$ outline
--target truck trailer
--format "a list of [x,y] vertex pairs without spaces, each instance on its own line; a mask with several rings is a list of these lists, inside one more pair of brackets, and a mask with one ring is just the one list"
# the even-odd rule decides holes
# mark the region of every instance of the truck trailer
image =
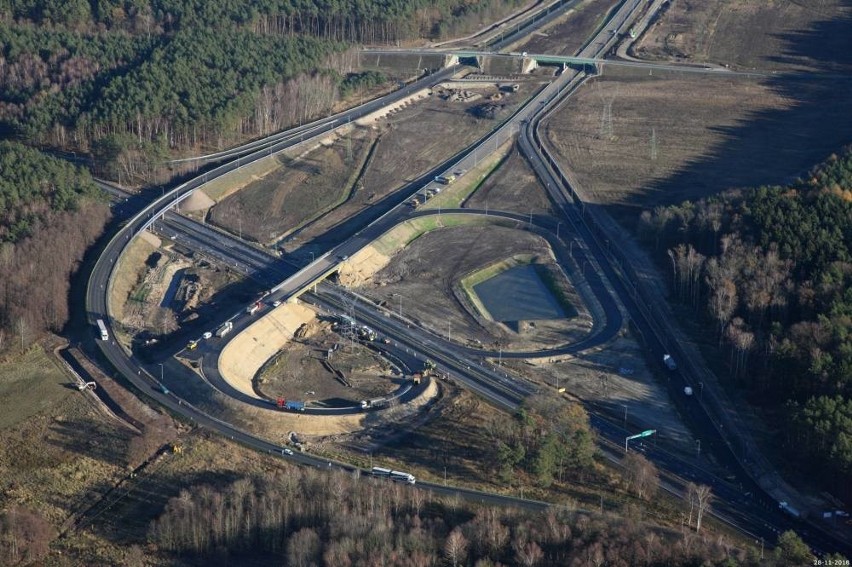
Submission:
[[223,337],[232,331],[233,327],[233,323],[230,321],[225,322],[216,332],[216,336],[220,338]]

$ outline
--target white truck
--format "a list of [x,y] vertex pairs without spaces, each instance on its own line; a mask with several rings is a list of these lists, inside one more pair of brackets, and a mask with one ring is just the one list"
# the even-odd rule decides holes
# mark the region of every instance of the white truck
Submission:
[[223,337],[232,331],[233,327],[233,323],[230,321],[225,322],[216,332],[216,336],[220,338]]
[[361,400],[360,405],[361,409],[378,408],[382,407],[388,403],[387,398],[382,397],[368,400]]

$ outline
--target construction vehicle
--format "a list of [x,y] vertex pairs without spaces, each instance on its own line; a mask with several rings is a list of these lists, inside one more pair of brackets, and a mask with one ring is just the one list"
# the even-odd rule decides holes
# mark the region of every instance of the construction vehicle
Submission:
[[194,350],[197,348],[199,340],[190,340],[187,345],[187,349],[190,350]]
[[456,180],[456,176],[453,174],[449,174],[447,175],[440,175],[435,178],[436,182],[446,185],[450,185]]
[[358,335],[360,339],[367,341],[374,341],[377,337],[377,333],[372,329],[366,326],[362,326],[358,331]]
[[230,321],[226,321],[216,332],[216,336],[220,338],[223,337],[232,331],[233,327],[233,323]]
[[170,447],[172,454],[181,454],[183,451],[183,446],[177,443],[172,443]]

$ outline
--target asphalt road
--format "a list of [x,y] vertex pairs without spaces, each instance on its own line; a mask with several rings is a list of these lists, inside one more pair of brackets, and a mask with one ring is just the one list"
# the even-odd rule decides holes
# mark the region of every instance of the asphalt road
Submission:
[[[585,79],[578,74],[567,71],[549,86],[559,89],[557,95],[547,100],[540,113],[532,120],[526,123],[519,136],[519,147],[575,232],[579,234],[628,312],[634,328],[638,331],[651,359],[660,361],[660,369],[663,354],[670,353],[685,363],[685,357],[667,328],[654,319],[635,282],[628,259],[621,256],[617,246],[612,246],[594,218],[595,213],[574,193],[555,159],[547,152],[538,133],[539,122]],[[734,473],[735,481],[752,495],[753,503],[742,502],[736,493],[727,494],[729,508],[741,510],[752,504],[754,508],[750,529],[762,526],[763,537],[787,529],[795,529],[814,549],[822,552],[839,550],[848,555],[851,550],[847,542],[839,542],[832,536],[779,512],[777,503],[749,474],[741,459],[726,441],[732,430],[710,416],[704,404],[697,396],[688,397],[683,394],[684,386],[698,386],[686,376],[682,367],[669,374],[669,390],[672,398],[702,444],[705,452],[711,452],[721,465]],[[599,35],[599,39],[590,43],[579,55],[583,57],[597,58],[608,50],[611,44]],[[669,462],[655,461],[663,464],[668,471],[679,472]],[[625,26],[626,16],[618,26]],[[725,415],[719,409],[714,415]],[[618,33],[609,33],[613,38]]]
[[[581,80],[578,73],[568,70],[539,93],[530,104],[519,110],[505,126],[510,136],[517,124],[523,125],[519,143],[540,177],[548,180],[548,189],[561,206],[574,231],[582,236],[594,261],[602,270],[626,305],[635,324],[639,327],[655,356],[661,354],[662,343],[654,344],[655,329],[649,323],[636,299],[636,288],[625,287],[610,259],[584,221],[584,207],[575,208],[570,195],[565,193],[564,176],[551,169],[547,159],[541,155],[536,134],[537,118],[560,99],[563,91],[567,92]],[[240,158],[178,188],[154,203],[134,218],[110,241],[92,273],[87,292],[87,304],[90,322],[100,317],[108,321],[106,296],[111,270],[129,239],[154,221],[155,212],[165,206],[176,204],[208,179],[234,169],[281,148],[297,142],[292,137],[248,157]],[[112,340],[100,342],[105,355],[119,372],[135,385],[171,409],[202,425],[259,450],[280,453],[280,447],[246,433],[205,414],[161,388],[157,380],[141,369],[124,350]],[[637,3],[626,3],[582,51],[579,56],[595,59],[604,54],[614,42]],[[495,381],[488,368],[468,367],[463,358],[453,358],[449,363],[444,362],[446,370],[458,373],[459,379],[479,375],[485,378],[482,383],[505,385]],[[708,447],[734,468],[745,486],[750,480],[739,465],[735,455],[725,453],[726,444],[710,442]],[[794,523],[798,531],[813,545],[822,550],[843,549],[821,534],[815,534]],[[368,232],[347,241],[334,253],[341,256],[360,248],[370,239]],[[770,529],[784,528],[794,522],[785,517],[776,518],[777,510],[760,511]],[[705,425],[707,433],[719,433],[714,424],[699,405],[689,414],[694,422]],[[323,460],[298,453],[290,459],[308,465],[323,466]],[[428,345],[435,353],[453,356],[452,351],[441,350],[447,345]],[[481,495],[493,502],[516,503],[515,499]],[[316,265],[315,270],[332,269],[335,259],[326,257],[328,263]],[[345,304],[336,302],[332,295],[321,299],[334,308]],[[436,82],[450,74],[448,70],[435,75]],[[360,108],[366,114],[384,103],[377,101],[373,109]],[[308,280],[317,272],[302,271]],[[451,490],[456,494],[469,495],[470,491]],[[358,115],[356,110],[346,114],[353,119]],[[327,468],[348,466],[326,463]],[[432,485],[427,487],[438,491],[444,488]],[[452,166],[466,167],[461,160]],[[500,129],[492,135],[499,141]],[[368,312],[361,312],[360,317],[369,318]],[[294,279],[292,285],[298,285],[300,280]],[[410,90],[423,87],[409,86]],[[316,129],[333,128],[329,125]],[[471,379],[471,388],[477,382]],[[754,493],[761,494],[758,488]]]

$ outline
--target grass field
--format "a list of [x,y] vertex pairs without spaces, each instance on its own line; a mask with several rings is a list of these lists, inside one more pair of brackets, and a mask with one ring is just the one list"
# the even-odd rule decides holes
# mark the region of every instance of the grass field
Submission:
[[702,0],[680,0],[666,3],[662,16],[634,44],[634,55],[650,59],[671,59],[728,64],[735,68],[748,68],[810,72],[816,70],[848,71],[852,61],[850,57],[849,40],[852,6],[844,0],[720,0],[709,2]]
[[550,214],[554,211],[544,189],[524,158],[513,147],[508,154],[497,167],[482,183],[478,188],[464,203],[464,207],[469,208],[508,211],[526,214],[531,212],[537,215],[542,214]]
[[73,379],[61,370],[57,361],[39,346],[34,346],[26,352],[9,358],[0,366],[0,406],[3,410],[0,420],[3,442],[0,446],[0,510],[17,503],[41,513],[55,528],[60,529],[71,516],[81,510],[89,500],[103,494],[124,471],[125,455],[130,433],[104,417],[86,395],[69,386]]
[[76,389],[67,387],[72,383],[71,377],[64,372],[56,361],[38,346],[33,346],[23,353],[0,365],[0,406],[3,410],[0,414],[0,430],[8,429],[50,407],[64,398],[74,395]]
[[[331,241],[323,234],[380,200],[439,163],[471,144],[497,125],[497,121],[476,117],[469,111],[484,101],[480,100],[472,102],[451,102],[437,95],[428,98],[393,113],[376,124],[379,137],[362,177],[363,188],[345,203],[310,224],[284,244],[288,252],[319,238],[326,244],[348,235],[338,233]],[[539,84],[523,83],[520,92],[499,101],[506,106],[500,116],[505,116],[524,101]],[[497,87],[480,91],[486,96],[497,93]]]
[[321,146],[300,157],[294,158],[278,156],[281,165],[276,169],[251,182],[239,191],[228,196],[212,208],[209,217],[211,221],[233,233],[261,243],[270,243],[296,230],[352,197],[359,188],[355,184],[375,140],[371,131],[356,129],[342,135],[332,143]]
[[440,193],[432,197],[419,208],[423,209],[452,208],[459,208],[473,193],[477,192],[485,181],[490,178],[503,161],[506,155],[513,150],[514,140],[505,142],[496,152],[490,154],[472,169],[468,171],[459,179],[451,185],[444,187]]
[[[574,173],[582,190],[593,202],[621,206],[615,210],[629,226],[642,209],[704,197],[731,188],[785,182],[799,175],[849,141],[852,130],[852,93],[818,80],[783,84],[780,79],[757,80],[716,76],[626,70],[607,67],[603,78],[587,82],[547,124],[545,133],[561,161]],[[604,109],[611,104],[611,120],[607,120]]]

